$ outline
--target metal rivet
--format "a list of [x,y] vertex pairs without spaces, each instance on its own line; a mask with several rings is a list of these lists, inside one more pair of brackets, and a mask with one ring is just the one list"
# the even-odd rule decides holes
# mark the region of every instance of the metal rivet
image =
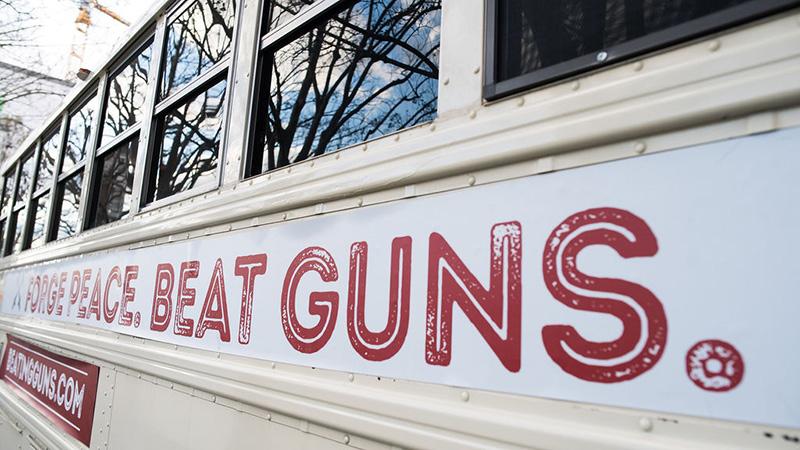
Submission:
[[603,51],[602,51],[598,53],[597,52],[596,59],[599,62],[603,62],[607,60],[609,55],[608,54],[607,52]]
[[480,67],[475,67],[473,71],[474,74],[478,74],[480,71]]
[[271,363],[271,368],[274,369],[276,368],[276,363],[274,362]]
[[268,174],[267,178],[269,181],[272,177],[272,175],[270,174]]
[[345,435],[344,434],[343,441],[345,444],[349,444],[350,440],[350,436],[349,435]]
[[361,205],[362,207],[364,203],[363,198],[359,198],[357,201],[357,205],[360,207]]
[[397,143],[400,139],[400,134],[395,134],[394,139]]
[[[285,220],[288,218],[288,214],[284,213],[282,216],[282,219]],[[273,366],[274,368],[274,364],[273,362]]]
[[639,420],[639,426],[642,431],[648,432],[652,430],[653,428],[653,423],[651,419],[644,417]]
[[287,173],[291,173],[292,172],[292,168],[290,167],[287,169]]
[[580,82],[576,80],[574,81],[573,81],[571,85],[571,89],[574,91],[576,91],[580,89]]
[[355,381],[354,380],[354,374],[348,374],[348,380],[351,382]]
[[434,124],[433,123],[430,127],[430,131],[432,132],[436,130],[436,125]]
[[310,167],[314,167],[315,165],[315,161],[311,161],[310,163]]
[[476,178],[473,176],[469,176],[467,181],[470,186],[473,186],[476,182]]
[[517,100],[516,104],[519,108],[520,107],[524,106],[525,102],[525,98],[523,97],[519,97]]
[[338,153],[335,155],[335,159],[338,159],[336,160],[340,159],[341,155],[342,154]]
[[368,148],[368,145],[366,144],[364,144],[362,148],[362,151],[366,152]]
[[272,418],[271,414],[268,413],[266,416],[267,421],[268,420],[271,420]]
[[446,78],[443,82],[443,83],[445,86],[449,85],[450,81],[449,78]]
[[469,401],[470,397],[470,396],[469,392],[465,391],[464,390],[461,394],[461,397],[462,401],[466,402]]
[[637,61],[634,65],[634,70],[637,71],[637,72],[642,70],[644,66],[644,63],[641,61]]
[[643,142],[636,142],[634,146],[634,149],[637,154],[641,154],[645,152],[646,148],[647,148],[645,143]]
[[721,46],[721,44],[719,40],[712,40],[708,45],[708,47],[709,51],[714,52],[718,50]]
[[475,110],[471,110],[473,111],[470,111],[469,116],[470,119],[475,119],[477,115],[477,112]]
[[214,402],[215,402],[217,398],[216,395],[211,395],[211,401]]

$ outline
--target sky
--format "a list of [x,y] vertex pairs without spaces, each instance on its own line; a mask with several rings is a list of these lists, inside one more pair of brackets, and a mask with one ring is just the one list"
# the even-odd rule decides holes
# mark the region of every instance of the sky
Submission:
[[[68,78],[70,69],[70,55],[73,43],[80,42],[75,22],[78,15],[80,0],[14,0],[22,8],[31,12],[36,29],[27,34],[28,42],[0,55],[0,60],[60,78]],[[94,8],[91,13],[92,25],[88,31],[82,67],[96,71],[108,58],[115,45],[127,35],[128,27],[110,18]],[[135,26],[157,0],[99,0],[100,4],[114,11]]]

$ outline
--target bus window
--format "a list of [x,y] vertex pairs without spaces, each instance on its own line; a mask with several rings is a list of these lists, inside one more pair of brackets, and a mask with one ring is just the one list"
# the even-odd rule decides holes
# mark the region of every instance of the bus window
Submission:
[[17,203],[27,201],[27,196],[31,187],[34,170],[34,153],[32,149],[28,155],[22,158],[21,169],[17,186],[15,198]]
[[235,3],[231,0],[198,0],[181,13],[168,27],[166,42],[164,68],[162,75],[160,100],[176,92],[230,54],[235,18]]
[[292,33],[293,39],[271,43],[269,33],[265,38],[260,58],[261,75],[255,132],[247,175],[255,175],[435,119],[437,109],[439,65],[440,0],[414,0],[399,2],[362,0],[347,3],[347,7],[325,12],[323,17],[303,20]]
[[62,173],[69,171],[77,165],[82,164],[89,150],[91,129],[95,116],[96,109],[94,96],[93,96],[82,105],[81,108],[70,116],[69,121],[66,147],[65,149],[62,167]]
[[92,227],[98,226],[119,220],[125,217],[130,213],[136,157],[139,141],[135,135],[131,140],[127,141],[98,157],[96,178],[98,185],[95,195],[96,199],[90,223]]
[[268,20],[267,30],[272,30],[285,23],[291,19],[307,6],[312,4],[317,0],[274,0],[269,2],[270,6],[268,13],[267,22]]
[[487,74],[485,97],[491,99],[573,75],[689,39],[771,13],[778,9],[797,4],[797,0],[674,0],[660,1],[638,0],[490,0],[488,17]]
[[81,189],[83,178],[83,171],[78,171],[69,177],[59,185],[58,196],[56,200],[58,208],[54,217],[58,217],[58,227],[56,233],[56,239],[61,239],[72,236],[78,233],[80,225],[79,215],[81,196]]
[[133,56],[114,76],[109,79],[107,98],[107,104],[103,128],[101,146],[108,144],[116,137],[141,121],[144,113],[144,106],[147,90],[147,84],[151,58],[152,40],[138,54]]
[[45,243],[46,237],[45,229],[49,199],[49,195],[45,194],[33,200],[32,204],[34,208],[32,212],[33,216],[33,221],[30,227],[30,234],[28,248],[36,248],[41,246]]
[[223,139],[228,68],[231,60],[236,7],[234,0],[196,0],[184,9],[177,11],[177,17],[168,22],[164,52],[160,75],[161,83],[159,99],[154,116],[156,142],[148,159],[150,168],[144,198],[146,203],[162,200],[176,194],[200,187],[216,187]]
[[36,191],[49,187],[55,172],[60,146],[61,135],[58,129],[54,130],[43,140],[36,180]]

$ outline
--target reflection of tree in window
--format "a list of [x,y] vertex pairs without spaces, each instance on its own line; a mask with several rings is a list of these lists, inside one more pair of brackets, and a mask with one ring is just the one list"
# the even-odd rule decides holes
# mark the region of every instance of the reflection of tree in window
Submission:
[[0,256],[4,255],[5,253],[5,241],[6,221],[4,221],[6,220],[0,221]]
[[14,233],[12,237],[13,240],[11,244],[13,249],[13,253],[18,253],[22,248],[22,237],[23,233],[24,219],[26,214],[27,208],[24,208],[18,211],[17,211],[12,214],[12,220],[14,224]]
[[7,172],[4,178],[3,190],[2,193],[2,215],[5,215],[7,211],[11,205],[11,193],[14,188],[15,166],[12,166]]
[[499,78],[503,80],[602,50],[642,36],[752,0],[565,0],[556,2],[549,0],[499,0],[500,22],[500,45]]
[[107,110],[103,130],[103,137],[102,142],[106,143],[133,125],[140,121],[142,117],[147,87],[151,50],[152,45],[148,45],[139,55],[131,60],[109,83]]
[[91,99],[76,113],[70,117],[69,124],[67,146],[66,145],[62,172],[68,170],[85,157],[89,146],[90,132],[95,112],[94,99]]
[[163,139],[156,168],[155,199],[160,199],[189,189],[204,182],[212,182],[216,177],[216,171],[224,114],[224,99],[226,82],[222,80],[204,92],[191,99],[185,104],[167,113],[161,121]]
[[284,23],[290,19],[308,5],[312,4],[317,0],[275,0],[270,2],[271,6],[269,18],[269,22],[268,31],[279,25]]
[[34,201],[35,206],[33,227],[31,231],[31,237],[30,248],[35,248],[39,247],[45,243],[46,236],[45,235],[45,226],[47,207],[49,195],[43,195]]
[[49,185],[53,177],[60,144],[60,134],[56,132],[45,140],[42,145],[42,150],[40,154],[39,167],[37,174],[36,186],[35,191]]
[[218,62],[229,52],[233,33],[235,10],[235,2],[231,0],[198,0],[182,13],[170,24],[166,41],[166,55],[164,69],[162,76],[161,99],[165,98],[190,82],[204,71]]
[[62,187],[61,198],[60,217],[58,229],[57,240],[74,235],[78,232],[79,212],[81,185],[84,172],[80,171],[64,182]]
[[266,99],[266,124],[262,170],[269,170],[433,119],[436,113],[440,11],[440,0],[361,0],[273,53],[269,95]]
[[27,201],[27,195],[31,186],[34,168],[33,152],[27,156],[23,160],[16,193],[16,202]]
[[112,222],[127,216],[130,210],[134,172],[138,143],[138,139],[134,139],[104,154],[99,161],[99,173],[100,177],[95,214],[92,225],[97,226]]

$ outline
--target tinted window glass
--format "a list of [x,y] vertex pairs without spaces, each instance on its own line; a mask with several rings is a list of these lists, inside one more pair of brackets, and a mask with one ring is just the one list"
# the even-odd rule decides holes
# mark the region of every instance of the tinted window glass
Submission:
[[27,200],[27,195],[31,187],[34,168],[34,162],[33,153],[31,153],[24,157],[23,160],[16,193],[16,201],[18,202]]
[[567,0],[560,1],[539,0],[498,0],[498,79],[504,80],[573,59],[577,57],[598,52],[631,40],[656,32],[744,3],[758,3],[752,0]]
[[146,95],[152,43],[146,47],[140,54],[131,59],[125,67],[109,81],[107,108],[103,129],[102,144],[106,143],[142,119],[144,103]]
[[412,0],[401,2],[390,0],[362,0],[274,52],[269,83],[268,98],[262,100],[265,128],[261,171],[279,167],[433,119],[436,115],[440,13],[440,2],[436,0]]
[[13,245],[11,249],[13,253],[17,253],[21,251],[22,247],[22,242],[24,221],[26,214],[27,208],[20,209],[22,210],[17,211],[12,214],[13,232],[11,245]]
[[4,255],[5,253],[5,249],[4,245],[5,243],[6,221],[4,221],[6,220],[0,221],[0,255]]
[[271,4],[268,29],[272,29],[281,24],[286,22],[308,5],[313,3],[317,0],[272,0]]
[[78,231],[79,221],[79,212],[81,188],[83,173],[81,170],[69,178],[60,185],[58,202],[60,207],[59,222],[57,235],[57,239],[61,239],[67,237],[75,235]]
[[190,82],[204,71],[224,58],[229,52],[232,38],[235,13],[235,2],[231,0],[198,0],[182,13],[169,25],[166,43],[166,50],[161,87],[161,98],[165,98]]
[[119,147],[104,154],[98,161],[99,186],[94,217],[92,223],[94,227],[118,220],[128,215],[130,208],[134,173],[138,142],[138,138],[134,139],[123,144]]
[[34,212],[34,220],[32,224],[31,235],[30,248],[35,248],[39,247],[45,243],[46,236],[45,235],[45,226],[49,196],[50,195],[43,195],[34,201],[35,208]]
[[161,120],[161,128],[163,137],[156,168],[155,186],[153,191],[154,199],[161,199],[189,189],[199,184],[213,181],[216,177],[220,141],[223,129],[224,107],[224,99],[226,84],[224,80],[219,82],[208,90],[191,99],[185,104],[167,113]]
[[49,186],[54,174],[60,143],[60,134],[56,132],[43,141],[39,163],[39,167],[37,175],[36,190]]
[[6,214],[11,205],[11,194],[14,187],[15,168],[12,166],[5,175],[3,188],[2,195],[2,215]]
[[95,114],[95,102],[93,97],[79,110],[71,116],[69,122],[67,146],[66,146],[63,165],[63,171],[69,170],[77,163],[84,159],[90,146],[90,133]]

